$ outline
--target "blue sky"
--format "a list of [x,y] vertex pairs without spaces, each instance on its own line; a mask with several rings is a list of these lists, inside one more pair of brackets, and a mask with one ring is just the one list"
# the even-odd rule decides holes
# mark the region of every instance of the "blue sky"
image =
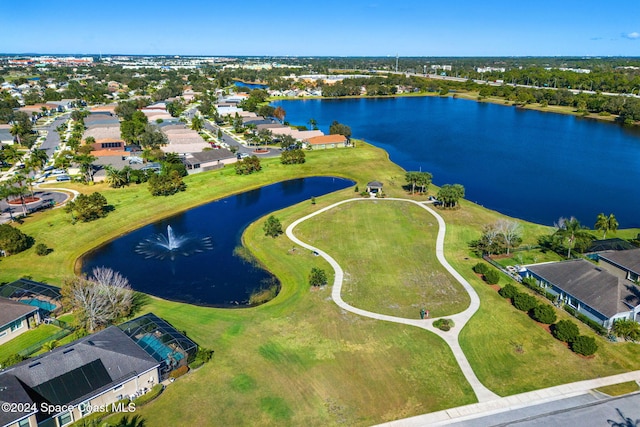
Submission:
[[621,0],[613,3],[591,0],[486,1],[380,0],[283,0],[276,2],[248,0],[242,2],[225,0],[156,1],[116,0],[105,2],[59,0],[29,0],[28,5],[5,8],[0,17],[0,53],[97,53],[207,55],[377,56],[569,56],[640,56],[640,0]]

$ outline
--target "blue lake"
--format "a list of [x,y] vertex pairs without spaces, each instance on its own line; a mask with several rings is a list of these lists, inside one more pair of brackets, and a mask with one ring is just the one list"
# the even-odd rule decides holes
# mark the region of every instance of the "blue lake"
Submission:
[[[246,305],[252,292],[278,282],[273,276],[263,269],[248,263],[234,254],[234,249],[241,245],[241,236],[246,226],[267,213],[316,197],[351,186],[353,182],[339,178],[315,177],[287,181],[260,188],[213,202],[141,228],[98,248],[84,257],[82,271],[89,274],[94,267],[109,267],[127,277],[135,290],[170,300],[208,306],[229,307]],[[177,241],[183,241],[175,251],[169,252],[159,245],[166,243],[169,225]],[[181,255],[182,249],[194,251],[188,256]]]
[[467,199],[508,215],[551,226],[560,217],[576,216],[586,226],[593,227],[598,213],[614,213],[622,227],[640,227],[640,131],[612,124],[551,113],[527,111],[513,107],[440,97],[278,101],[271,104],[286,110],[286,120],[293,124],[306,124],[312,118],[317,121],[320,129],[327,133],[330,123],[335,120],[350,126],[354,137],[367,141],[388,151],[392,160],[407,170],[421,170],[433,173],[435,184],[458,183],[465,185]]
[[237,87],[241,88],[256,89],[267,89],[268,87],[269,86],[261,84],[253,83],[247,83],[238,81],[234,81],[234,85]]

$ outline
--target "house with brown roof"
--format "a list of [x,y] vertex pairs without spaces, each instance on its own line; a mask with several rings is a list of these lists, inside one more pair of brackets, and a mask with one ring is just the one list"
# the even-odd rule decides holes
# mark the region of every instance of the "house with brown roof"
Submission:
[[627,319],[640,321],[640,292],[635,284],[614,275],[597,265],[583,259],[567,260],[569,261],[545,263],[526,266],[526,270],[521,273],[525,277],[531,277],[535,279],[538,285],[550,293],[557,296],[558,300],[572,307],[578,312],[608,328],[612,326],[614,321],[618,319]]
[[305,139],[304,141],[310,149],[323,149],[338,148],[347,147],[348,143],[347,138],[343,135],[334,134],[330,135],[315,136],[310,138]]
[[16,337],[39,324],[41,320],[38,307],[9,299],[0,297],[0,345]]

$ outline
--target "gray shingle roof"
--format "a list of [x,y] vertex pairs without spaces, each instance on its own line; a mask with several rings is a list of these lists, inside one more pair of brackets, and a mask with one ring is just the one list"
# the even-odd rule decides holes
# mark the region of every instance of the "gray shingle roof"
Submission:
[[38,308],[12,300],[0,297],[0,327],[4,326],[20,318],[38,310]]
[[618,251],[610,251],[599,253],[599,258],[601,258],[623,268],[623,269],[632,271],[640,276],[640,248],[635,249],[626,250]]
[[[116,326],[111,327],[44,354],[8,368],[0,374],[0,384],[4,381],[11,381],[6,376],[16,376],[30,393],[33,399],[64,404],[76,404],[129,379],[159,366],[158,362],[150,356],[137,344]],[[15,395],[7,393],[5,399],[16,398],[22,391],[14,390]],[[87,375],[93,371],[99,378],[88,379]],[[70,386],[77,383],[76,388]]]
[[235,156],[232,152],[223,148],[215,149],[192,153],[185,158],[185,162],[192,164],[204,163],[219,160],[234,158]]
[[629,311],[629,305],[634,306],[639,304],[638,295],[615,276],[582,259],[528,266],[528,270],[593,308],[607,317],[611,317],[617,313]]
[[[5,375],[0,375],[0,402],[2,402],[33,405],[34,403],[25,389],[18,379],[13,375],[7,374]],[[8,411],[0,411],[0,425],[2,426],[9,425],[34,412],[30,410],[32,408],[25,408],[24,405],[20,408],[16,407],[16,409],[28,409],[14,412]]]

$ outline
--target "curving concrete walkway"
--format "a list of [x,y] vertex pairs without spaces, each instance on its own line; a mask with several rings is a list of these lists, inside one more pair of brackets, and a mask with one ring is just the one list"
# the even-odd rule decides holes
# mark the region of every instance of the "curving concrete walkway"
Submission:
[[479,297],[473,288],[446,260],[444,254],[444,242],[446,230],[446,225],[442,217],[423,202],[399,198],[389,198],[373,199],[378,202],[397,201],[412,203],[428,211],[438,221],[439,227],[436,243],[436,251],[437,259],[445,268],[464,288],[468,292],[471,301],[469,307],[464,311],[454,315],[446,317],[454,321],[455,327],[446,332],[432,326],[435,319],[410,319],[381,314],[360,309],[347,304],[341,297],[341,292],[344,276],[344,272],[338,263],[327,253],[298,239],[293,233],[296,226],[313,217],[343,204],[357,202],[370,203],[372,199],[354,198],[338,202],[312,213],[293,222],[286,230],[287,237],[298,245],[316,252],[330,263],[335,272],[335,277],[332,292],[332,298],[337,305],[343,309],[362,316],[380,320],[420,327],[438,335],[448,344],[465,377],[473,389],[479,402],[485,402],[501,398],[487,388],[479,381],[460,346],[458,338],[460,332],[474,313],[478,310],[480,303]]

